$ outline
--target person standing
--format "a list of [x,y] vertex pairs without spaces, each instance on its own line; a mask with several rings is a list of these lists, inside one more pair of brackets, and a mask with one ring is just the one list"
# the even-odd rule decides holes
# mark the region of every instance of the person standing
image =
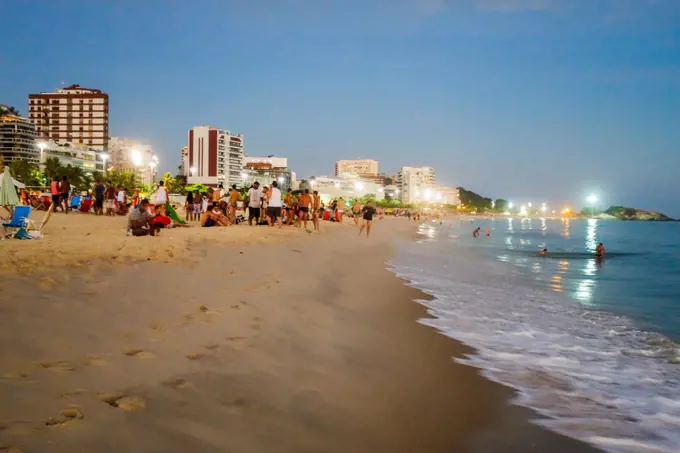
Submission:
[[277,181],[273,181],[271,185],[270,189],[268,193],[267,206],[267,222],[271,228],[278,219],[279,229],[282,228],[282,195],[278,185]]
[[309,193],[309,189],[305,189],[304,192],[299,195],[299,203],[300,217],[304,225],[304,229],[307,230],[307,223],[309,219],[309,209],[312,202],[311,197]]
[[260,210],[262,202],[262,191],[259,187],[259,182],[256,181],[253,185],[248,191],[247,195],[249,215],[248,216],[248,222],[251,227],[253,219],[256,219],[256,225],[260,216]]
[[95,184],[94,191],[95,200],[94,201],[94,209],[95,215],[103,215],[105,186],[101,181],[100,181]]
[[60,202],[63,203],[63,210],[66,215],[69,211],[69,196],[71,187],[69,182],[66,176],[63,176],[62,181],[59,187],[61,194]]
[[125,189],[119,186],[117,194],[118,212],[119,215],[125,215],[127,212],[127,195]]
[[168,203],[169,197],[167,189],[164,185],[164,183],[162,180],[159,182],[159,186],[155,194],[155,198],[154,203],[156,205],[162,205],[161,211],[164,212],[166,204]]
[[360,228],[359,236],[361,235],[365,228],[367,237],[370,236],[371,226],[376,209],[372,206],[372,202],[368,201],[361,211],[363,216],[363,222]]
[[112,184],[111,181],[107,181],[106,188],[104,193],[105,203],[105,214],[115,216],[116,212],[116,194],[115,189]]
[[231,223],[235,225],[236,223],[236,215],[238,204],[240,197],[240,193],[237,189],[236,184],[233,184],[230,190],[229,195],[229,218]]
[[355,225],[359,225],[359,218],[361,214],[361,205],[358,199],[356,199],[353,204],[352,208],[352,212]]
[[54,206],[54,211],[61,206],[61,198],[60,183],[56,177],[50,184],[50,191],[52,198],[52,203]]
[[223,191],[223,185],[224,184],[220,183],[217,189],[214,190],[212,196],[212,202],[215,203],[219,203],[221,199]]
[[319,194],[316,190],[313,192],[312,209],[312,220],[314,227],[315,231],[319,232],[319,218],[322,212],[321,199]]
[[345,202],[343,198],[339,197],[337,200],[337,222],[342,223],[343,221],[343,217],[345,206]]

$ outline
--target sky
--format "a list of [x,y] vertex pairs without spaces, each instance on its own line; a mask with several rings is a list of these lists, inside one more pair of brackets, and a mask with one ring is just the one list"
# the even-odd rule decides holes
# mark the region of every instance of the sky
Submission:
[[110,134],[149,141],[161,159],[161,170],[176,172],[190,127],[206,124],[243,134],[246,154],[286,156],[298,178],[332,173],[336,159],[372,158],[379,161],[381,172],[395,173],[401,165],[435,167],[439,184],[465,187],[486,196],[521,202],[548,202],[549,206],[582,205],[587,194],[596,193],[602,208],[612,204],[657,209],[680,218],[680,0],[192,0],[16,0],[2,4],[3,47],[0,53],[0,103],[14,105],[26,114],[28,94],[55,90],[62,82],[101,89],[110,95]]

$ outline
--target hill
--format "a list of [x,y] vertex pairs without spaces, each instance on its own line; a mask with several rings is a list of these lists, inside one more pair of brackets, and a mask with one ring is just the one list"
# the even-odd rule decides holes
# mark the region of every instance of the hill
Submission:
[[603,214],[622,220],[658,221],[672,221],[675,220],[659,212],[620,206],[610,206]]

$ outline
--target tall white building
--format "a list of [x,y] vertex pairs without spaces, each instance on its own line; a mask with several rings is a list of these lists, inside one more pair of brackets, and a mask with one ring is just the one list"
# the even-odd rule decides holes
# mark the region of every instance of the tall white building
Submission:
[[41,137],[58,141],[71,142],[99,150],[107,150],[109,138],[108,120],[109,122],[109,96],[98,89],[85,88],[75,84],[62,89],[58,89],[51,93],[29,94],[29,117],[34,123]]
[[399,194],[400,198],[403,203],[416,203],[433,200],[436,195],[436,186],[435,188],[436,177],[435,170],[431,167],[408,167],[406,166],[401,168],[397,176],[397,186],[399,190]]
[[243,179],[241,174],[244,164],[243,135],[210,126],[197,126],[188,131],[188,153],[183,155],[185,172],[188,168],[188,184],[200,184],[215,187],[222,183],[225,187],[234,184],[240,185]]
[[109,144],[109,151],[107,167],[122,171],[134,172],[143,184],[152,184],[155,180],[157,170],[158,160],[153,152],[152,146],[133,139],[118,137],[111,137]]

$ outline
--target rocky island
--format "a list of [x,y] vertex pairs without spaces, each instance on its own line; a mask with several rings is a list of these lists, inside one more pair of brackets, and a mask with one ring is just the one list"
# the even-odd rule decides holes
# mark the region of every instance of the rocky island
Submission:
[[595,217],[600,218],[626,220],[653,221],[673,221],[676,219],[673,219],[660,212],[633,208],[620,206],[611,206],[606,210]]

